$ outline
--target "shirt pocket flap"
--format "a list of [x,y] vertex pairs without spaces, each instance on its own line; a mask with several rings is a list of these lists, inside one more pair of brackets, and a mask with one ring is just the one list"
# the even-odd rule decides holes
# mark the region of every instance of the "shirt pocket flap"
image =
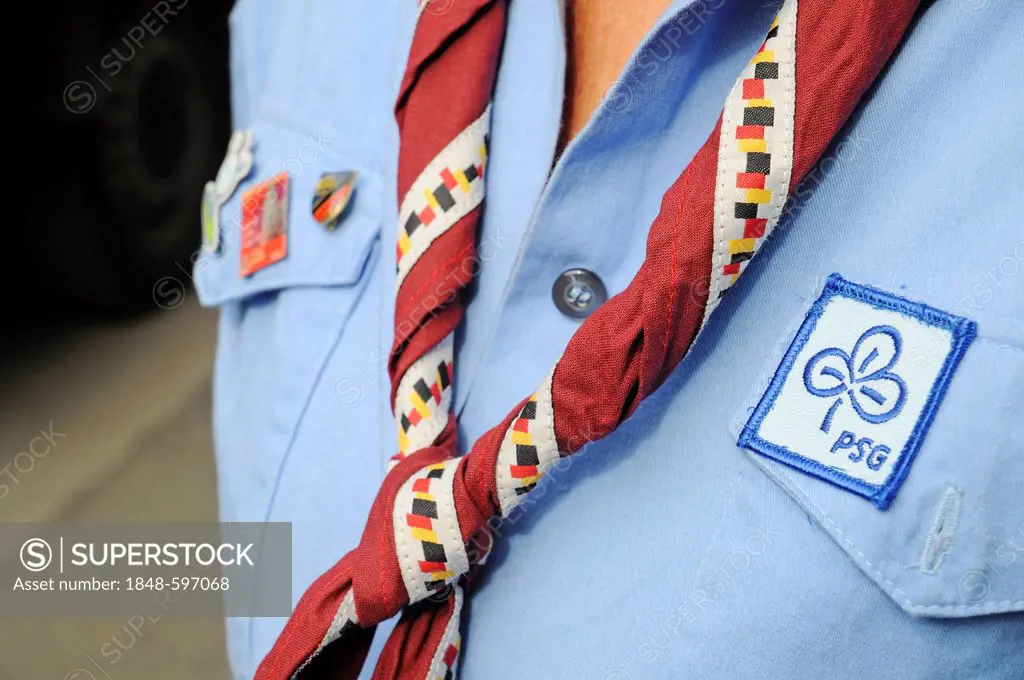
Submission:
[[[868,500],[772,458],[748,451],[754,462],[779,484],[867,575],[907,613],[920,616],[951,618],[1024,611],[1024,505],[1021,501],[1021,478],[1024,460],[1024,323],[1016,319],[995,316],[978,320],[978,337],[963,357],[898,494],[888,509],[879,510]],[[732,424],[737,436],[768,385],[765,377],[759,392]],[[786,347],[777,348],[771,368],[777,366]]]
[[[214,255],[202,249],[195,263],[193,277],[200,300],[204,306],[215,306],[260,293],[289,287],[351,285],[359,279],[375,240],[379,234],[382,211],[383,179],[380,172],[343,148],[340,135],[329,127],[293,121],[286,125],[262,119],[252,124],[254,158],[252,170],[224,205],[220,215],[220,250]],[[287,253],[284,258],[245,277],[240,276],[242,203],[245,191],[283,171],[289,175],[287,239]],[[312,202],[316,185],[323,172],[355,171],[357,175],[350,201],[338,226],[332,231],[317,222],[312,215]]]

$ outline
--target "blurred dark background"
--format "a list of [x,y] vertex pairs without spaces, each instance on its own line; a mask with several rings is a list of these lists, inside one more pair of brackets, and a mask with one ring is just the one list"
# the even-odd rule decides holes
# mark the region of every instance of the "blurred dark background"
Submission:
[[143,311],[152,305],[152,282],[176,270],[175,262],[188,259],[199,243],[199,202],[203,184],[214,176],[224,153],[230,130],[227,19],[231,0],[60,0],[47,2],[18,1],[15,45],[25,43],[20,53],[23,66],[8,73],[20,82],[8,83],[8,97],[15,107],[15,119],[7,130],[12,146],[22,148],[13,159],[20,181],[18,205],[25,212],[9,232],[6,282],[37,301],[58,302],[72,308],[123,314]]
[[[4,127],[9,196],[0,282],[6,303],[0,317],[0,522],[79,521],[140,522],[216,521],[216,479],[210,433],[210,388],[217,314],[198,306],[189,275],[200,240],[199,206],[203,184],[216,175],[230,132],[227,22],[231,0],[55,0],[40,2],[18,1],[7,5]],[[0,680],[228,679],[222,621],[164,618],[135,631],[127,620],[12,618],[0,615]],[[31,439],[48,430],[64,435],[45,457],[26,453]],[[154,287],[169,276],[180,296],[154,295]],[[116,662],[100,653],[113,643],[122,651]],[[16,554],[18,546],[0,545],[0,561]]]

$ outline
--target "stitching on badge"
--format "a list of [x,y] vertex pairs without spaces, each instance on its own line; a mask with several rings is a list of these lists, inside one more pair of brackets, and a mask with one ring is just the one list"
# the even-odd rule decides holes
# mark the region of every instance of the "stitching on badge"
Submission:
[[[901,377],[890,370],[902,354],[903,340],[899,330],[890,325],[876,325],[861,334],[849,354],[838,347],[829,347],[818,352],[806,365],[803,376],[804,385],[808,392],[820,398],[835,399],[819,427],[824,432],[829,432],[832,419],[837,410],[845,404],[845,397],[849,397],[851,406],[863,420],[873,423],[887,422],[901,413],[906,400],[907,386]],[[892,342],[893,350],[888,361],[880,368],[874,368],[868,375],[863,373],[881,356],[878,347],[873,347],[867,357],[862,357],[860,349],[868,341],[877,336],[885,336]],[[889,405],[883,392],[865,383],[875,383],[878,388],[883,382],[895,385],[897,389],[895,403]],[[846,370],[842,372],[830,365],[818,366],[834,357],[841,361]],[[815,378],[823,377],[836,382],[830,386],[826,380],[825,385],[815,384]],[[852,387],[859,384],[859,389],[855,392]],[[873,401],[881,409],[870,406]],[[863,398],[867,408],[861,402]],[[858,398],[858,393],[864,396]]]
[[[929,428],[950,381],[964,353],[977,334],[977,326],[973,321],[867,286],[851,283],[834,272],[828,278],[821,294],[812,305],[738,440],[738,445],[779,461],[867,498],[881,511],[888,508],[905,478]],[[836,297],[844,297],[910,317],[928,325],[949,331],[952,337],[951,348],[934,380],[912,430],[889,475],[881,485],[874,485],[819,462],[781,445],[763,439],[760,435],[761,424],[771,411],[791,372],[797,359],[811,337],[829,302]],[[890,408],[894,418],[902,408],[905,386],[900,378],[888,372],[899,356],[898,332],[895,328],[876,326],[863,333],[851,353],[835,348],[819,352],[814,359],[829,352],[848,367],[849,377],[833,370],[831,377],[845,384],[847,377],[854,383],[856,370],[857,348],[871,333],[888,334],[896,349],[893,358],[881,369],[859,378],[863,382],[869,378],[889,381],[898,387],[900,396]],[[872,389],[864,393],[865,403],[874,402],[876,407],[885,405],[885,399],[879,390]],[[836,408],[843,406],[838,399],[826,414],[820,428],[827,432]],[[884,410],[866,417],[862,407],[855,404],[858,414],[870,423],[888,413]],[[840,393],[832,389],[813,391],[809,392],[818,396],[836,396]],[[860,358],[864,365],[875,359],[878,352],[872,351],[868,357]],[[811,380],[807,374],[816,364],[813,359],[805,371],[804,382]]]

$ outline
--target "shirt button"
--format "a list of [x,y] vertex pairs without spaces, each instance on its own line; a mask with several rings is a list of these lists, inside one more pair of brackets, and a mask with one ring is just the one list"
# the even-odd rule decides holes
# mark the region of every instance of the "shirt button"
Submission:
[[566,316],[579,319],[586,318],[601,304],[607,300],[607,291],[601,280],[591,271],[576,268],[565,271],[556,280],[552,289],[552,294],[555,305]]

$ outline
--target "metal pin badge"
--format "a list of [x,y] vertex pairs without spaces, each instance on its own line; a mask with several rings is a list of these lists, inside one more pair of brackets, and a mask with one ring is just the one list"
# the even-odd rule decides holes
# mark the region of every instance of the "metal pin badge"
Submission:
[[245,278],[285,258],[288,250],[288,237],[289,176],[287,172],[280,172],[271,178],[255,185],[243,193],[240,276]]
[[252,147],[253,141],[253,133],[247,130],[233,132],[225,157],[214,181],[207,182],[204,188],[201,211],[203,249],[212,254],[219,253],[221,239],[220,214],[224,205],[252,169],[253,161]]
[[332,231],[338,226],[349,203],[352,195],[357,175],[353,170],[346,172],[333,172],[323,173],[317,183],[312,201],[312,212],[314,219],[328,230]]

